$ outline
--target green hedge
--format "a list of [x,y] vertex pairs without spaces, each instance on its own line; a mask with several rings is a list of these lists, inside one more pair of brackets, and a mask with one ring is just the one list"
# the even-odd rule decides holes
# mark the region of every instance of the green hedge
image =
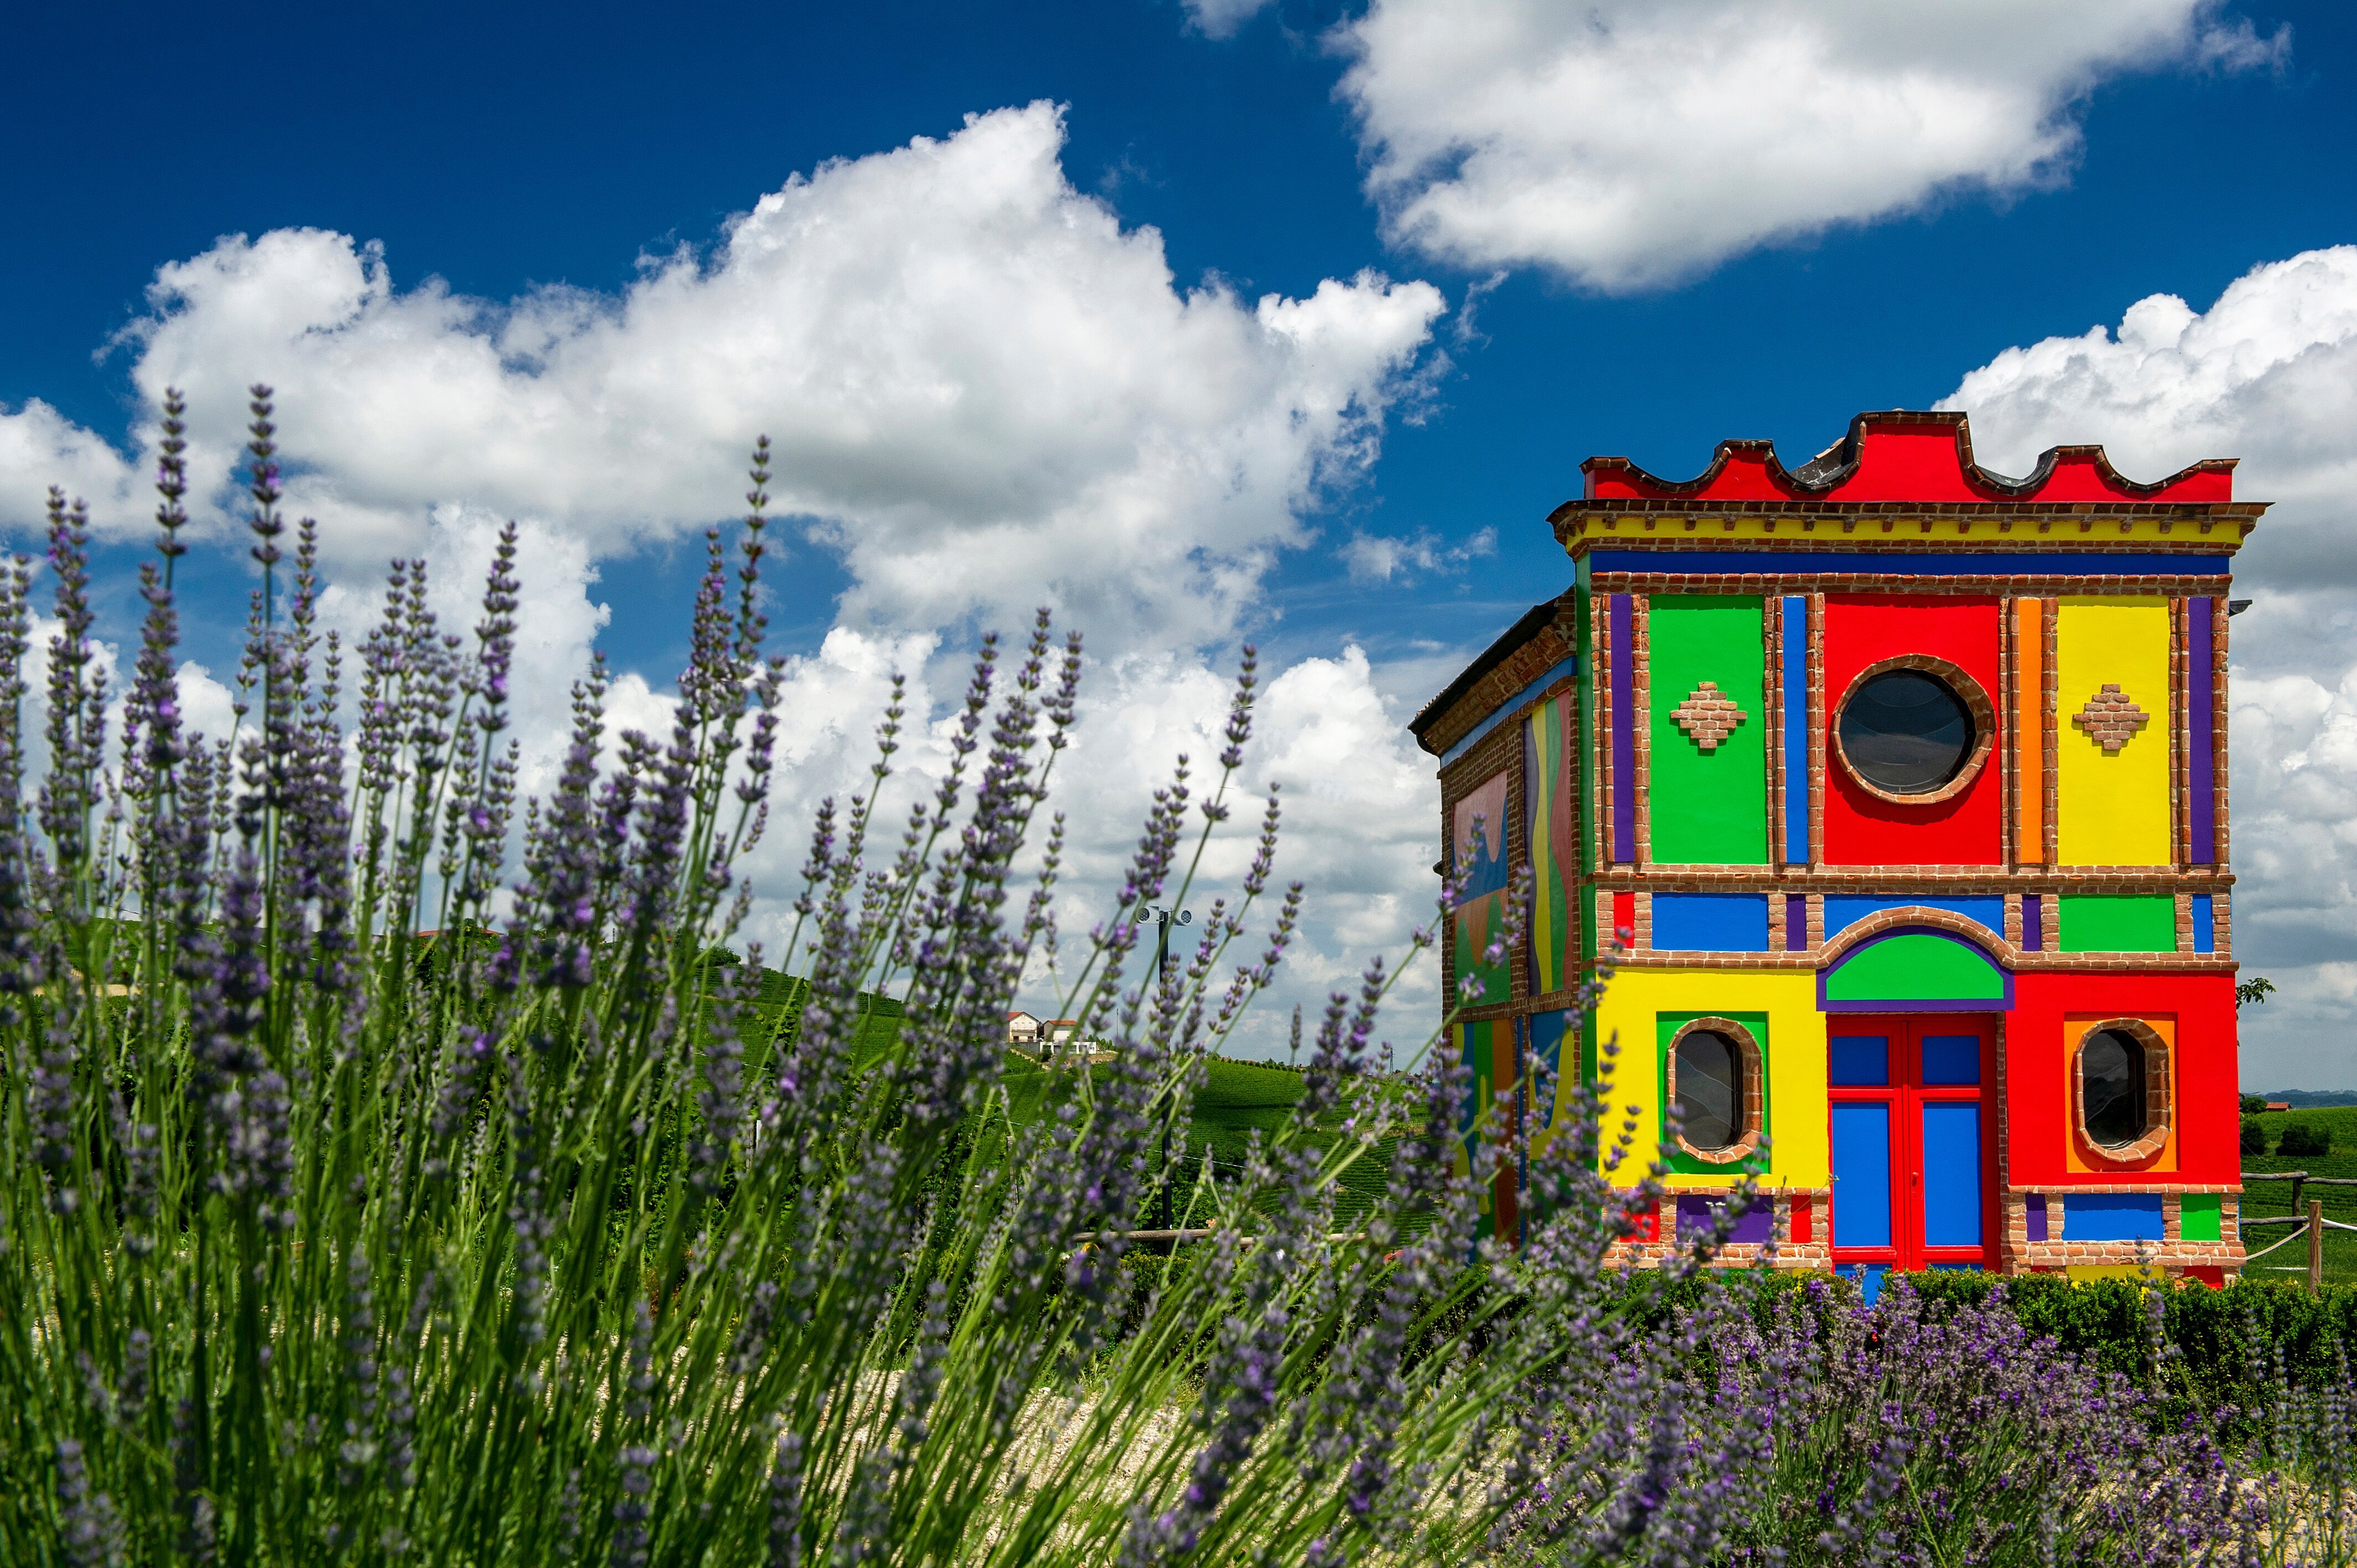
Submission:
[[[2201,1406],[2253,1405],[2262,1399],[2274,1374],[2268,1361],[2278,1353],[2291,1382],[2310,1385],[2343,1377],[2357,1361],[2357,1285],[2327,1285],[2318,1296],[2293,1282],[2239,1280],[2220,1290],[2188,1285],[2165,1292],[2163,1321],[2168,1340],[2180,1352],[2160,1370],[2163,1388]],[[1944,1272],[1904,1276],[1922,1296],[1933,1301],[1979,1304],[2001,1285],[2012,1312],[2035,1334],[2052,1337],[2062,1349],[2089,1363],[2142,1380],[2153,1374],[2143,1285],[2118,1279],[2074,1282],[2054,1275],[2012,1276]]]
[[[2177,1351],[2159,1370],[2161,1388],[2180,1401],[2207,1408],[2255,1405],[2266,1395],[2278,1353],[2290,1382],[2310,1386],[2332,1381],[2357,1366],[2357,1286],[2328,1284],[2316,1297],[2293,1282],[2243,1280],[2218,1290],[2190,1284],[2164,1293],[2163,1331]],[[1903,1280],[1930,1303],[1979,1305],[2002,1286],[2009,1308],[2033,1335],[2052,1337],[2062,1352],[2146,1384],[2155,1374],[2147,1327],[2145,1287],[2130,1280],[2074,1281],[2050,1274],[2015,1276],[1945,1271],[1891,1277],[1885,1291]],[[1698,1304],[1705,1291],[1732,1290],[1764,1326],[1781,1295],[1826,1276],[1812,1272],[1750,1270],[1717,1272],[1666,1285],[1652,1272],[1631,1271],[1613,1288],[1641,1295],[1640,1318],[1655,1325]]]

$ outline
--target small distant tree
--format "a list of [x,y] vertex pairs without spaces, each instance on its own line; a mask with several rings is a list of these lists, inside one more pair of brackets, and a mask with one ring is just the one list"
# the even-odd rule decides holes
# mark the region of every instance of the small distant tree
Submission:
[[2285,1155],[2326,1155],[2331,1153],[2332,1133],[2330,1126],[2315,1127],[2306,1123],[2296,1123],[2287,1128],[2281,1137],[2277,1152]]
[[2244,1155],[2265,1155],[2267,1152],[2266,1133],[2261,1122],[2247,1119],[2241,1123],[2240,1143],[2240,1153]]
[[2244,1094],[2240,1097],[2240,1111],[2246,1115],[2255,1115],[2265,1112],[2266,1101],[2263,1096]]

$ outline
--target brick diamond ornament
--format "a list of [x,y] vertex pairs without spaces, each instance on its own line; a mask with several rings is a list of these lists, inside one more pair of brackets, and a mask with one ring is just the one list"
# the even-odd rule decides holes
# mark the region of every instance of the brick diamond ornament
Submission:
[[1673,719],[1706,755],[1713,752],[1747,716],[1738,704],[1720,693],[1713,681],[1704,681],[1670,714]]
[[2133,736],[2148,725],[2151,718],[2114,683],[2105,683],[2071,720],[2101,746],[2106,755],[2117,754]]

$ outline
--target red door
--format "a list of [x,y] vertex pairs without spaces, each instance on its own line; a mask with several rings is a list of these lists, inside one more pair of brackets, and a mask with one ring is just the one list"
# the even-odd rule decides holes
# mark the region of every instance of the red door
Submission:
[[1870,1297],[1885,1272],[1945,1268],[1985,1269],[1995,1263],[1995,1028],[1987,1015],[1837,1015],[1829,1018],[1828,1095],[1833,1176],[1831,1241],[1836,1272],[1860,1279]]

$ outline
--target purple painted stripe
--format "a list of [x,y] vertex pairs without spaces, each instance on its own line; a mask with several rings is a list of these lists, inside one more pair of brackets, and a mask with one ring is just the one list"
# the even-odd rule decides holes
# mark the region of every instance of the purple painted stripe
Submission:
[[[1725,1205],[1728,1197],[1722,1192],[1696,1193],[1688,1191],[1676,1197],[1676,1235],[1681,1240],[1712,1230],[1715,1208]],[[1749,1208],[1738,1218],[1729,1241],[1740,1244],[1763,1244],[1773,1239],[1773,1200],[1766,1196],[1756,1197]]]
[[2032,1194],[2028,1197],[2026,1205],[2026,1240],[2032,1242],[2043,1242],[2049,1240],[2049,1215],[2046,1197],[2042,1194]]
[[2001,999],[1985,998],[1820,1001],[1819,1011],[1828,1013],[1883,1014],[2009,1012],[2014,1007],[2010,995]]
[[2026,951],[2043,951],[2043,897],[2039,895],[2025,895],[2022,899],[2022,932],[2020,947]]
[[1613,862],[1633,864],[1635,831],[1633,675],[1633,596],[1624,594],[1609,596],[1610,671],[1612,724],[1611,765]]
[[1786,863],[1804,865],[1809,860],[1810,831],[1810,775],[1807,649],[1808,643],[1807,598],[1792,595],[1782,599],[1783,764],[1785,771]]
[[1788,895],[1785,899],[1785,947],[1788,951],[1803,951],[1808,945],[1807,922],[1807,900],[1804,895]]
[[2216,841],[2213,725],[2214,682],[2213,618],[2217,600],[2208,597],[2188,598],[2188,617],[2190,725],[2190,865],[2213,865]]

